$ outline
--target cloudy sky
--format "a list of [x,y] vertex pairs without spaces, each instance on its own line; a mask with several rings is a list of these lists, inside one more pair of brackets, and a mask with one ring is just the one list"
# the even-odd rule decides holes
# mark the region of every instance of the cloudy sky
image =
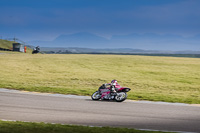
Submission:
[[0,0],[0,37],[5,38],[16,37],[26,41],[40,40],[49,41],[53,40],[61,34],[71,34],[79,32],[89,32],[104,37],[109,38],[113,35],[125,35],[133,33],[142,34],[148,33],[180,35],[186,37],[194,36],[200,33],[200,0]]

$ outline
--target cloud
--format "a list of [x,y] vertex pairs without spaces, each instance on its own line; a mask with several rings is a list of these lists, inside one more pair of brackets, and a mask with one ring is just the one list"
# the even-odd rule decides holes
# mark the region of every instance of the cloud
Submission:
[[108,34],[112,35],[115,34],[142,33],[146,33],[150,32],[162,34],[165,33],[171,33],[185,35],[192,35],[200,33],[200,16],[199,11],[200,1],[196,0],[171,0],[167,1],[153,0],[140,0],[142,1],[134,0],[119,0],[117,4],[115,0],[103,0],[99,1],[89,0],[70,0],[66,1],[62,0],[57,1],[55,0],[50,0],[48,3],[43,1],[31,1],[21,0],[20,4],[15,1],[11,1],[2,0],[0,6],[0,28],[6,32],[18,32],[22,30],[26,33],[39,34],[43,34],[37,36],[52,36],[52,34],[57,35],[65,33],[72,33],[84,31],[90,32],[103,35]]
[[184,2],[174,4],[160,5],[150,5],[140,7],[136,9],[132,9],[119,12],[118,18],[124,20],[127,24],[132,30],[136,29],[137,30],[142,30],[146,29],[146,32],[154,32],[158,31],[169,32],[179,32],[179,33],[185,30],[186,32],[190,30],[193,31],[199,32],[200,14],[199,15],[200,9],[199,7],[200,3],[199,1],[182,1]]

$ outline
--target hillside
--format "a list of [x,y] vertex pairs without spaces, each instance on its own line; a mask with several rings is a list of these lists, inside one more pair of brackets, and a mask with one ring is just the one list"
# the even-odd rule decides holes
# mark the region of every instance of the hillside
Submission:
[[8,49],[12,50],[12,43],[14,43],[14,41],[12,41],[4,40],[0,39],[0,48]]
[[[13,41],[12,41],[0,39],[0,52],[2,48],[3,49],[11,50],[12,52],[13,46],[12,44],[15,42]],[[27,53],[32,53],[32,49],[28,46],[27,47]]]

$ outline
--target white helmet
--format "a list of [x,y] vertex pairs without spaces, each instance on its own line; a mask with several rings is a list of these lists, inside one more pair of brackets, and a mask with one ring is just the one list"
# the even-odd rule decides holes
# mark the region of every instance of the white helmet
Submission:
[[117,80],[112,80],[111,83],[111,85],[115,85],[114,86],[117,84]]

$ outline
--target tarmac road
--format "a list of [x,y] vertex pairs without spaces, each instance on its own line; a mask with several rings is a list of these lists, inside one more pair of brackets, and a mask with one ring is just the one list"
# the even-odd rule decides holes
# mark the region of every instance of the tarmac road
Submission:
[[26,92],[13,90],[0,89],[0,120],[16,120],[20,121],[43,122],[53,123],[72,124],[82,125],[97,126],[103,126],[124,127],[140,129],[145,129],[167,131],[200,132],[200,106],[194,106],[187,104],[177,104],[157,102],[146,102],[132,101],[128,100],[124,102],[120,103],[108,101],[92,101],[90,97],[84,96],[76,96],[55,94],[41,93]]

